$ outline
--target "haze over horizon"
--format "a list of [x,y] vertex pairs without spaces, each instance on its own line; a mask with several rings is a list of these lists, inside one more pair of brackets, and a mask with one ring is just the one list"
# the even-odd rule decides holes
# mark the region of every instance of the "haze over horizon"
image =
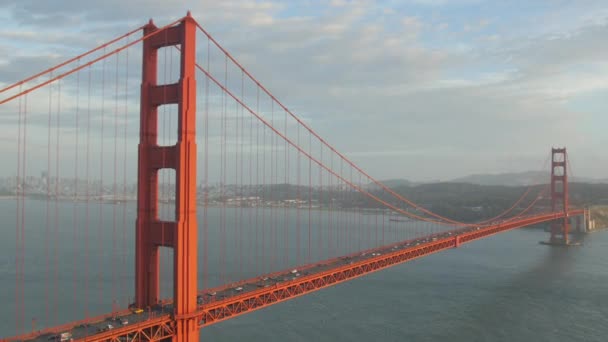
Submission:
[[[574,175],[578,177],[606,178],[603,171],[608,165],[605,149],[608,139],[601,129],[606,126],[608,83],[608,49],[604,43],[608,28],[608,3],[601,1],[497,2],[478,0],[345,1],[303,1],[289,4],[279,1],[125,1],[108,0],[95,6],[67,0],[48,1],[2,1],[0,20],[0,86],[10,84],[82,52],[144,23],[151,17],[160,26],[182,16],[190,9],[193,16],[255,76],[284,103],[337,148],[377,179],[401,178],[416,181],[448,180],[475,174],[539,171],[552,146],[567,146]],[[5,124],[0,133],[15,129]]]

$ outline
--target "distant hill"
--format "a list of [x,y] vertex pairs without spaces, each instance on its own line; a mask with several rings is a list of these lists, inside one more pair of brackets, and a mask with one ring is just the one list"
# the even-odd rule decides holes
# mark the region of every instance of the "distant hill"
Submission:
[[[418,184],[405,179],[390,179],[386,180],[381,180],[380,182],[386,186],[390,188],[394,188],[404,186],[414,186]],[[375,187],[373,183],[369,184],[373,189]]]
[[[492,174],[475,174],[455,179],[449,182],[463,183],[467,183],[481,185],[508,186],[525,186],[533,184],[544,184],[549,182],[550,176],[548,172],[538,171],[525,171],[527,172]],[[594,179],[582,177],[575,177],[569,181],[571,182],[588,183],[594,184],[603,183],[608,183],[608,179]]]
[[514,186],[524,186],[532,184],[541,184],[549,182],[549,176],[548,172],[534,171],[527,171],[525,172],[493,174],[474,174],[452,180],[450,182],[475,184],[480,185],[491,185]]

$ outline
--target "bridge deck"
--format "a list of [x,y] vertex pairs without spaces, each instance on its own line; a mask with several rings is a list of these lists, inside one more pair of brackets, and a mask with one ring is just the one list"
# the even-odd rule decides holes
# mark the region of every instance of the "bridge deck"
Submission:
[[[290,299],[385,268],[447,249],[457,247],[461,244],[469,242],[509,230],[557,219],[563,217],[564,213],[548,213],[516,219],[496,222],[490,225],[477,227],[473,226],[444,232],[416,239],[405,241],[289,270],[251,279],[202,292],[202,303],[196,317],[200,327],[209,325],[280,302]],[[148,309],[142,313],[137,314],[127,310],[83,321],[72,323],[31,334],[8,339],[5,341],[46,341],[60,333],[70,332],[75,340],[98,341],[114,341],[138,339],[152,341],[172,336],[174,332],[170,313],[172,309],[171,302]],[[568,215],[572,216],[584,214],[582,210],[571,210]]]

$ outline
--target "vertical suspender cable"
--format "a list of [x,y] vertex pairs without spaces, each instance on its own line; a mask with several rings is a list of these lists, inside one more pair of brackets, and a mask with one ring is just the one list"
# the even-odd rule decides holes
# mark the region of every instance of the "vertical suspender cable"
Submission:
[[[21,241],[21,200],[23,189],[21,174],[21,169],[22,150],[22,123],[23,117],[22,104],[23,98],[19,96],[18,113],[18,128],[17,151],[17,160],[16,191],[16,215],[15,220],[16,224],[15,229],[15,305],[15,325],[17,334],[21,333],[21,322],[20,318],[21,314],[20,292],[23,288],[20,283],[21,281],[20,251]],[[20,85],[20,92],[22,87]]]
[[[382,218],[381,216],[382,231],[381,244],[384,245],[385,245],[385,211],[386,210],[382,209]],[[384,194],[384,189],[383,192]]]
[[[232,240],[234,251],[228,255],[231,255],[233,260],[233,265],[231,269],[233,276],[240,272],[240,268],[241,252],[239,248],[239,241],[241,237],[239,229],[240,225],[239,209],[240,201],[235,201],[234,207],[233,232]],[[240,198],[240,185],[239,176],[240,172],[239,167],[239,156],[240,134],[239,128],[240,124],[239,113],[239,105],[235,100],[235,112],[234,116],[235,126],[235,141],[234,145],[235,155],[235,161],[234,165],[235,179],[233,185],[235,189],[234,194],[236,196],[235,200]],[[236,278],[232,278],[232,282],[236,280]]]
[[[50,326],[50,291],[49,287],[51,282],[50,279],[50,251],[49,242],[51,234],[50,219],[50,194],[51,190],[50,186],[51,172],[51,136],[52,114],[52,91],[53,87],[51,83],[49,87],[48,116],[47,125],[47,159],[46,190],[46,209],[45,232],[45,259],[46,263],[45,276],[45,325]],[[49,76],[52,78],[52,71]]]
[[[25,318],[25,304],[24,300],[25,294],[24,284],[25,270],[25,234],[26,220],[25,189],[22,189],[21,204],[21,267],[20,265],[21,273],[21,286],[22,288],[20,293],[21,311],[21,321],[24,322]],[[23,140],[22,173],[22,179],[25,180],[27,175],[27,130],[28,120],[27,122],[28,114],[28,95],[25,94],[23,113]]]
[[[328,210],[327,208],[328,214],[328,222],[327,233],[328,239],[327,243],[328,253],[328,257],[332,257],[332,246],[333,242],[332,235],[332,226],[333,194],[332,183],[333,175],[330,173],[328,173]],[[333,169],[333,154],[330,150],[329,154],[330,164],[330,169],[334,170]]]
[[59,171],[60,156],[59,153],[60,149],[61,109],[61,80],[58,80],[57,86],[58,86],[57,112],[56,123],[56,142],[55,165],[55,192],[54,205],[55,213],[54,222],[55,226],[54,247],[54,261],[55,265],[54,269],[54,306],[53,310],[55,321],[57,323],[58,313],[58,305],[59,307],[58,298],[59,292],[58,283],[58,260],[59,238],[59,211],[58,207],[59,187],[60,178]]
[[[318,175],[318,179],[319,207],[320,207],[318,220],[319,224],[317,228],[318,230],[318,248],[317,246],[318,256],[322,259],[326,258],[323,252],[323,214],[326,209],[323,200],[323,169],[319,164]],[[322,164],[323,162],[323,145],[320,145],[320,157],[319,159]]]
[[[288,215],[287,206],[288,202],[283,202],[284,208],[284,212],[283,235],[283,244],[282,248],[284,251],[284,267],[288,267],[289,263],[289,244],[288,235],[289,231],[288,226]],[[284,178],[285,188],[285,200],[290,199],[289,192],[290,187],[288,175],[289,175],[289,155],[288,144],[286,140],[284,143],[285,168]],[[284,124],[285,136],[288,136],[287,129],[287,114],[285,111]]]
[[[249,132],[249,170],[248,203],[251,203],[254,192],[252,191],[253,187],[253,160],[254,156],[253,151],[253,146],[254,142],[253,137],[253,126],[254,120],[253,116],[249,116],[250,129]],[[249,243],[249,251],[248,255],[249,261],[249,265],[248,270],[253,270],[255,266],[254,245],[253,246],[254,240],[252,236],[254,232],[253,217],[253,208],[249,205],[248,212],[248,223],[247,227]]]
[[[309,206],[308,211],[308,248],[307,263],[312,263],[311,254],[311,241],[312,237],[311,233],[312,227],[312,199],[313,201],[312,192],[312,161],[309,157],[308,170],[308,202]],[[312,153],[312,135],[309,131],[309,155],[313,154]]]
[[262,126],[263,141],[262,144],[263,148],[262,163],[262,191],[263,195],[262,200],[263,209],[262,210],[261,235],[262,244],[261,253],[262,267],[261,269],[265,274],[267,265],[266,240],[266,224],[267,226],[266,216],[267,212],[265,203],[266,204],[268,200],[267,193],[266,174],[266,150],[267,152],[266,143],[266,126]]
[[[247,203],[245,199],[244,200],[245,192],[243,191],[245,182],[243,177],[244,157],[243,151],[244,145],[244,108],[241,107],[240,116],[240,126],[241,130],[240,139],[240,146],[236,146],[240,149],[240,173],[239,177],[240,183],[240,196],[242,199],[240,204],[239,215],[239,223],[240,221],[239,230],[238,242],[239,248],[239,281],[243,276],[243,265],[244,261],[243,259],[245,254],[243,250],[243,240],[245,236],[243,216],[243,206]],[[241,84],[241,97],[244,101],[244,74],[242,71]],[[237,115],[239,114],[237,111]]]
[[[220,243],[220,280],[223,285],[225,281],[226,260],[225,262],[226,254],[226,199],[226,134],[227,122],[226,124],[227,98],[227,93],[222,92],[223,97],[222,102],[222,116],[221,123],[222,125],[221,142],[221,194],[222,202],[220,230],[221,230]],[[224,75],[225,79],[224,84],[227,84],[228,77],[227,72],[227,57],[225,57]]]
[[[343,190],[343,185],[344,183],[340,180],[338,180],[337,191],[338,189],[340,207],[338,209],[339,211],[337,215],[338,216],[337,221],[337,241],[336,248],[339,254],[345,254],[344,247],[344,231],[343,227],[344,221],[344,212],[345,200]],[[340,158],[340,175],[344,178],[343,167],[343,158]]]
[[85,157],[86,161],[85,166],[85,202],[86,206],[85,211],[85,236],[84,240],[85,246],[85,278],[84,303],[85,319],[88,319],[89,290],[89,261],[90,257],[89,242],[90,216],[90,140],[91,116],[91,72],[92,67],[90,65],[88,68],[87,103],[87,117],[86,140],[86,150]]
[[[352,252],[355,247],[355,243],[356,233],[354,233],[355,217],[355,205],[356,205],[354,188],[353,190],[352,186],[349,190],[350,200],[351,206],[349,210],[349,217],[347,221],[349,234],[349,251]],[[353,182],[353,167],[351,166],[349,167],[350,175],[349,179],[352,184]]]
[[[74,157],[74,187],[73,210],[73,243],[72,247],[74,252],[73,257],[73,271],[72,278],[73,282],[72,286],[73,304],[73,310],[76,314],[78,305],[77,286],[77,276],[78,272],[77,267],[77,260],[79,260],[79,256],[77,252],[78,240],[78,206],[79,172],[78,164],[79,158],[79,131],[80,101],[80,71],[76,75],[76,98],[75,121],[75,139],[74,146],[75,150]],[[78,64],[80,64],[80,59],[78,59]]]
[[[301,202],[301,152],[297,151],[297,181],[296,212],[297,217],[296,220],[296,264],[300,265],[301,263],[300,253],[301,245],[300,247],[301,231],[301,214],[300,210]],[[300,126],[301,125],[297,124],[297,140],[298,146],[301,146],[300,139]]]
[[[359,192],[355,191],[354,195],[356,199],[357,206],[356,207],[356,216],[354,217],[356,229],[357,229],[357,234],[358,238],[357,240],[358,244],[357,251],[363,250],[364,246],[364,232],[362,226],[362,207],[364,204],[364,199],[360,196]],[[355,183],[359,186],[361,186],[361,175],[357,173],[355,175],[355,179],[357,179],[357,174],[359,175],[359,179]]]
[[[274,198],[275,172],[276,157],[275,154],[275,135],[270,132],[271,147],[270,156],[270,191],[270,198],[271,202],[270,213],[270,230],[271,234],[270,239],[271,240],[270,245],[271,245],[270,249],[271,253],[270,260],[270,268],[271,272],[277,271],[276,270],[274,265],[276,252],[275,237],[275,227],[274,206],[275,196]],[[275,101],[271,100],[271,126],[274,127],[274,102]]]
[[[374,208],[374,217],[375,235],[373,245],[373,247],[377,247],[378,245],[379,240],[378,223],[378,212],[376,209],[378,208]],[[371,183],[369,179],[368,177],[368,183]]]
[[[235,111],[234,115],[235,127],[235,143],[234,147],[235,153],[235,162],[234,166],[235,178],[234,185],[235,189],[234,193],[236,201],[234,207],[234,226],[233,241],[234,251],[230,254],[237,259],[234,263],[233,274],[238,273],[239,277],[242,271],[241,266],[241,261],[242,253],[239,247],[239,242],[242,237],[240,229],[241,223],[239,212],[239,208],[242,203],[242,192],[240,176],[240,158],[239,160],[240,152],[240,130],[243,130],[240,126],[240,115],[239,104],[235,100]],[[237,280],[234,277],[233,280]]]
[[[127,262],[126,258],[127,250],[126,238],[127,224],[126,216],[127,208],[127,147],[129,111],[128,102],[129,104],[129,88],[128,84],[130,75],[129,68],[129,49],[126,49],[125,56],[124,94],[123,141],[123,186],[122,195],[123,199],[122,214],[122,257],[121,288],[124,294],[122,301],[123,305],[128,306],[128,301],[126,288],[127,268]],[[127,45],[130,39],[127,36]]]
[[[255,143],[256,147],[256,151],[255,155],[256,161],[255,163],[256,167],[255,175],[256,173],[255,194],[258,198],[256,199],[255,212],[255,273],[260,275],[261,269],[258,267],[260,266],[259,239],[259,227],[258,223],[259,211],[259,207],[264,204],[260,200],[261,194],[259,181],[260,181],[259,175],[260,171],[259,162],[259,151],[260,147],[259,132],[260,123],[256,121],[256,139]],[[259,86],[256,89],[256,108],[259,113]]]
[[[104,222],[103,218],[104,180],[104,140],[105,118],[105,79],[106,59],[104,58],[102,62],[102,78],[101,85],[102,89],[101,102],[101,114],[100,121],[101,119],[100,140],[101,138],[100,148],[99,184],[98,213],[99,214],[98,221],[98,239],[97,244],[99,255],[103,255],[103,226]],[[104,298],[104,293],[102,277],[102,271],[104,268],[101,259],[100,262],[100,266],[97,274],[97,278],[99,294],[99,302],[102,303]]]
[[113,159],[113,189],[112,187],[113,195],[112,218],[112,274],[112,300],[117,301],[117,294],[116,290],[117,284],[117,251],[117,194],[117,173],[118,167],[117,163],[118,143],[118,129],[119,107],[119,100],[118,95],[119,85],[118,81],[119,71],[119,54],[114,55],[116,59],[115,68],[115,89],[114,128],[114,137],[113,142],[114,146]]
[[[208,258],[209,254],[208,249],[208,233],[209,229],[208,218],[209,188],[209,130],[209,78],[205,76],[205,91],[204,124],[205,125],[204,132],[204,185],[203,226],[203,288],[206,289],[209,287],[208,278],[209,271],[208,264]],[[208,38],[207,43],[207,70],[210,70],[210,43]]]

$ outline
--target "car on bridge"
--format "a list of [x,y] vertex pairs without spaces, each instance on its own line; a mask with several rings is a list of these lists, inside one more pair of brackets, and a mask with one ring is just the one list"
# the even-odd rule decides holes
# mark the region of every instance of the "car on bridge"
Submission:
[[49,340],[64,341],[69,341],[73,340],[72,338],[72,334],[69,332],[65,332],[55,335],[51,335],[53,336],[49,337]]

